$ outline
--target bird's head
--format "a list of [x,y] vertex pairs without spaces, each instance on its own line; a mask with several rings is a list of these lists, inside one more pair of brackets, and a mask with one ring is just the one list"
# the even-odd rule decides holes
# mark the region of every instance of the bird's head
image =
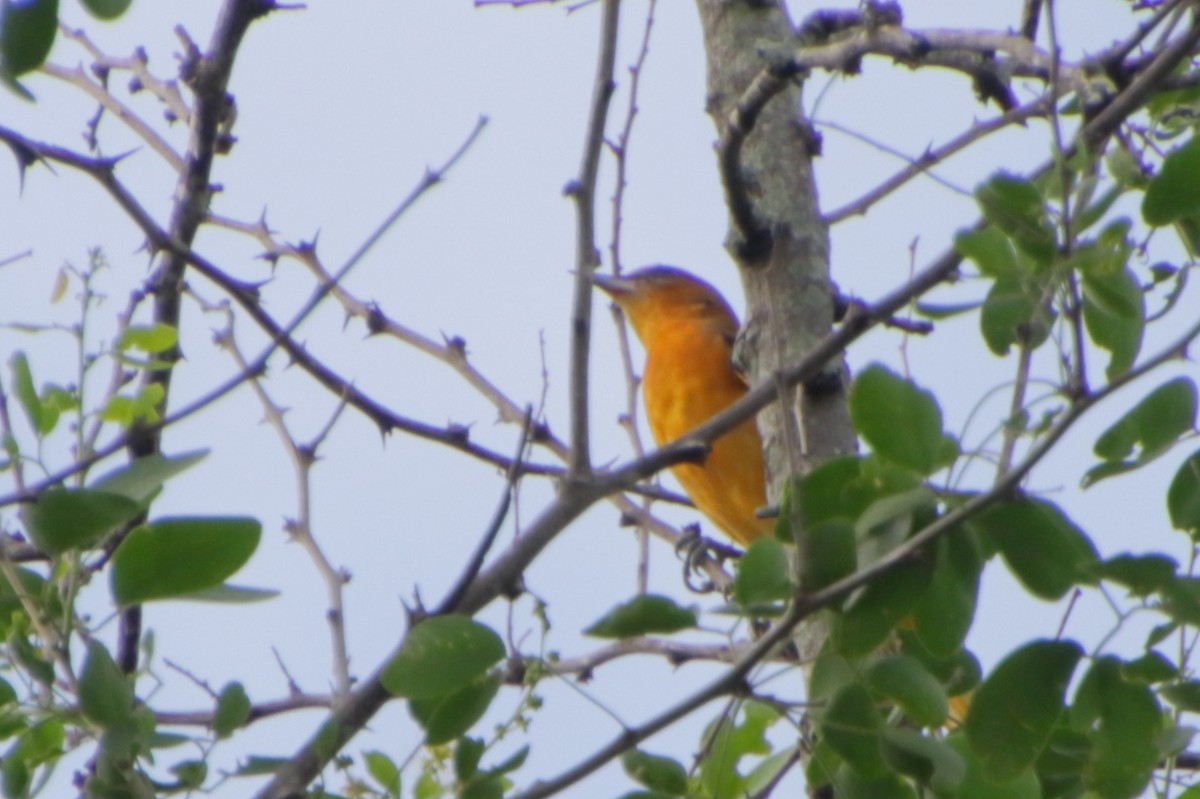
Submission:
[[624,312],[643,343],[649,342],[655,335],[660,325],[697,324],[712,328],[723,335],[733,336],[738,328],[738,320],[732,309],[716,289],[706,282],[683,270],[668,266],[654,266],[641,269],[619,276],[607,276],[595,274],[591,278],[594,284],[609,295]]

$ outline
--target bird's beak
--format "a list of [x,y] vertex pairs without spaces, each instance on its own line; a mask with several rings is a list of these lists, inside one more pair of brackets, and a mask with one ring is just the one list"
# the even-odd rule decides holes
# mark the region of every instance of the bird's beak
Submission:
[[593,273],[590,278],[593,284],[615,299],[617,299],[634,291],[633,284],[629,279],[615,276],[602,275],[597,273]]

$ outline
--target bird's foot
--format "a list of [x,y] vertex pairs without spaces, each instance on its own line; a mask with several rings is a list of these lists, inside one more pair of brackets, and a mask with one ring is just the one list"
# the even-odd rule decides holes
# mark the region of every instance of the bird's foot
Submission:
[[710,563],[722,564],[727,560],[741,557],[741,551],[735,548],[707,538],[702,535],[698,524],[691,524],[684,527],[682,535],[675,545],[675,552],[682,557],[684,582],[688,589],[696,593],[710,593],[719,589],[709,578],[698,582],[693,582],[693,577],[702,576],[706,565]]

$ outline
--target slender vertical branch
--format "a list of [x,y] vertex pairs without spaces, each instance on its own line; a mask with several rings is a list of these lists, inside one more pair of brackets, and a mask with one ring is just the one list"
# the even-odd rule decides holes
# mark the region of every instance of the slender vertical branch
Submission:
[[576,249],[576,273],[573,298],[570,374],[571,440],[570,473],[577,476],[587,475],[591,470],[588,403],[588,366],[589,360],[592,286],[589,277],[599,262],[595,224],[595,201],[596,185],[609,103],[613,92],[620,0],[603,0],[600,48],[579,177],[568,185],[567,192],[575,202],[577,222]]
[[[654,23],[657,0],[649,0],[639,53],[633,65],[629,68],[630,82],[626,112],[623,126],[615,142],[610,144],[616,164],[616,183],[612,199],[613,213],[610,249],[613,274],[620,274],[623,268],[621,256],[621,238],[625,192],[627,185],[628,150],[638,110],[638,101],[641,78],[649,53],[649,46]],[[640,380],[633,365],[630,337],[621,309],[615,303],[611,305],[626,386],[625,409],[621,417],[621,425],[625,430],[635,454],[639,458],[645,454],[645,448],[638,430],[638,406],[637,397]],[[649,571],[649,532],[645,525],[639,524],[637,529],[638,559],[636,582],[639,594],[648,591]],[[648,497],[642,501],[642,510],[648,514],[653,500]]]
[[[236,54],[249,25],[275,8],[274,0],[227,0],[221,11],[207,54],[202,55],[191,41],[185,41],[187,51],[180,70],[195,94],[189,145],[180,170],[175,202],[168,230],[171,239],[189,248],[207,213],[212,193],[210,178],[215,157],[230,145],[228,127],[231,121],[231,98],[227,90]],[[177,329],[179,325],[183,282],[187,260],[176,251],[167,251],[160,257],[158,266],[149,283],[149,292],[154,298],[154,321]],[[127,674],[137,669],[137,654],[141,631],[141,607],[136,605],[122,612],[117,661]],[[159,355],[165,367],[146,372],[145,383],[162,387],[161,416],[169,401],[169,390],[174,365],[182,355],[177,343]],[[142,427],[135,423],[130,432],[129,453],[135,459],[157,454],[160,448],[162,427]]]

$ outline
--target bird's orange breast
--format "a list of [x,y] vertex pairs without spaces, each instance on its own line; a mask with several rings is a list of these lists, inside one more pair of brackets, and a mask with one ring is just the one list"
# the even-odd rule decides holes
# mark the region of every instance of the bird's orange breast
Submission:
[[[657,326],[651,342],[647,342],[647,361],[643,378],[643,390],[650,430],[660,445],[681,436],[732,404],[746,393],[746,385],[733,367],[730,346],[720,333],[705,325],[675,324]],[[761,442],[753,419],[747,420],[716,440],[703,464],[677,464],[672,471],[698,508],[728,536],[744,545],[770,531],[771,521],[756,517],[755,510],[766,503],[764,469]]]

